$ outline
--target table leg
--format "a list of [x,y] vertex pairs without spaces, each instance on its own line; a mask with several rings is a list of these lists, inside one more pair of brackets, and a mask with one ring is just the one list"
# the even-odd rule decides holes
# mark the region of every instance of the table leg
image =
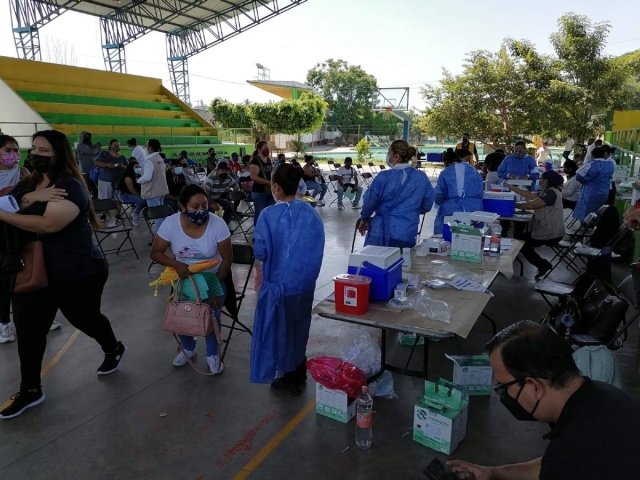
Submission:
[[405,366],[405,370],[408,370],[410,362],[415,351],[417,345],[418,345],[420,338],[420,337],[416,335],[416,339],[413,346],[409,356],[407,362]]
[[484,317],[489,320],[489,321],[492,325],[492,331],[494,337],[497,333],[497,326],[495,321],[487,314],[483,312],[480,314]]
[[518,257],[516,257],[516,261],[520,264],[520,277],[524,276],[523,275],[524,267],[522,260]]
[[430,338],[426,337],[425,338],[423,349],[423,371],[424,379],[427,380],[428,378],[428,366],[429,344],[429,339]]

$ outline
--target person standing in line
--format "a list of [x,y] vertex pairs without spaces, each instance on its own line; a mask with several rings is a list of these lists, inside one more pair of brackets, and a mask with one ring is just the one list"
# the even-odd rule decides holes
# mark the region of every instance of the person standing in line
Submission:
[[575,140],[573,139],[571,135],[568,135],[564,146],[563,157],[567,160],[569,160],[569,157],[572,151],[575,144]]
[[606,204],[608,199],[613,175],[615,171],[616,165],[615,161],[611,158],[605,159],[605,150],[601,147],[597,147],[592,150],[592,160],[583,164],[576,172],[576,180],[582,184],[582,189],[579,199],[572,216],[582,223],[588,214],[597,212],[599,208]]
[[41,385],[41,369],[46,346],[46,336],[59,309],[73,326],[98,342],[104,353],[104,360],[97,371],[98,376],[116,372],[127,348],[116,339],[109,320],[101,312],[102,293],[108,277],[108,265],[104,257],[92,240],[92,224],[98,228],[99,223],[91,204],[87,189],[72,153],[71,147],[65,135],[57,130],[46,130],[33,134],[31,157],[35,172],[17,185],[10,193],[17,201],[20,209],[19,213],[0,212],[0,220],[25,231],[40,235],[43,246],[48,286],[28,293],[13,294],[12,299],[22,377],[19,392],[12,397],[12,403],[0,412],[0,420],[13,418],[46,400]]
[[[15,138],[5,135],[0,135],[0,195],[2,196],[9,192],[21,179],[29,175],[29,171],[19,166],[20,156],[19,146]],[[11,322],[10,293],[6,295],[0,295],[0,344],[9,343],[15,341],[15,337]]]
[[[169,192],[165,173],[166,169],[164,161],[160,155],[161,147],[160,142],[156,139],[149,139],[147,143],[147,155],[142,166],[142,175],[137,181],[141,186],[141,197],[146,200],[148,207],[161,206],[164,202],[164,198]],[[162,218],[156,221],[156,228],[159,229],[162,223]]]
[[617,387],[582,376],[573,358],[571,346],[549,326],[530,321],[521,321],[502,330],[485,347],[497,382],[494,390],[507,410],[519,421],[536,421],[550,425],[550,431],[543,438],[549,442],[542,456],[528,462],[490,467],[481,466],[458,460],[446,462],[460,480],[638,480],[640,470],[640,435],[640,401]]
[[120,145],[117,139],[112,139],[109,143],[108,150],[100,153],[96,159],[95,164],[99,168],[98,181],[98,199],[113,199],[113,185],[120,180],[128,162],[127,158],[120,153]]
[[567,159],[563,165],[563,170],[566,176],[566,181],[563,186],[562,190],[563,204],[563,208],[574,210],[581,193],[582,185],[576,180],[576,175],[578,167],[575,161]]
[[425,173],[414,168],[408,163],[416,156],[416,149],[403,140],[396,140],[390,145],[387,155],[386,162],[389,168],[382,171],[376,176],[365,194],[359,230],[362,236],[366,234],[365,245],[388,246],[402,248],[413,248],[416,243],[416,238],[419,229],[420,215],[429,212],[433,206],[435,194],[429,179]]
[[263,282],[260,290],[255,314],[250,359],[250,382],[255,383],[270,383],[272,389],[296,396],[300,395],[306,380],[306,346],[308,341],[314,293],[323,258],[325,239],[323,222],[310,205],[296,198],[303,170],[291,164],[285,164],[274,170],[271,194],[277,199],[277,203],[263,210],[255,229],[254,237],[255,241],[254,249],[256,258],[263,262],[262,273]]
[[95,162],[96,158],[101,151],[102,146],[100,143],[92,144],[92,136],[90,132],[82,131],[79,136],[79,142],[77,145],[78,160],[82,174],[89,175],[95,166]]
[[267,207],[275,204],[275,200],[271,194],[271,178],[273,167],[272,161],[269,157],[270,150],[267,141],[259,141],[256,145],[256,149],[253,154],[250,164],[250,177],[253,182],[252,193],[252,200],[254,204],[255,215],[253,224],[257,225],[260,214]]
[[482,178],[475,168],[468,163],[464,163],[458,155],[451,148],[443,155],[444,169],[440,174],[435,189],[435,204],[439,206],[434,225],[434,235],[442,234],[445,217],[457,212],[469,212],[482,211],[482,197],[484,186]]
[[131,157],[135,158],[138,164],[142,165],[146,158],[146,153],[145,149],[137,144],[136,138],[132,138],[127,141],[127,145],[131,152]]
[[464,133],[461,142],[456,145],[456,149],[459,156],[461,156],[459,151],[465,150],[470,152],[473,156],[469,163],[474,166],[479,160],[479,157],[476,145],[474,142],[469,142],[469,133]]
[[352,165],[352,157],[346,157],[343,166],[340,167],[337,172],[338,180],[337,194],[338,198],[338,210],[344,210],[343,198],[346,190],[351,189],[351,193],[356,194],[352,204],[352,209],[359,209],[361,197],[364,189],[358,184],[358,177],[356,172]]

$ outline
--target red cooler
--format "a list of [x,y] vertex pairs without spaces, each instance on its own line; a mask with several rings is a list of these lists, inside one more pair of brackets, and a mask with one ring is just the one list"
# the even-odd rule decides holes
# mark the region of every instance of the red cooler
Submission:
[[368,311],[370,290],[371,278],[358,275],[346,274],[342,274],[334,277],[336,311],[341,313],[357,315],[363,315]]

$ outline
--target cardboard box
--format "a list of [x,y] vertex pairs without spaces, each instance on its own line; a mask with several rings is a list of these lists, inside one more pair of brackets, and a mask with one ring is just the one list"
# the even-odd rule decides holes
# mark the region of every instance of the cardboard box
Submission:
[[333,419],[346,424],[356,415],[356,403],[355,399],[351,399],[342,391],[329,389],[316,382],[316,413]]
[[492,391],[493,381],[493,372],[489,361],[489,357],[484,355],[476,356],[459,356],[447,355],[445,356],[454,362],[454,367],[452,381],[454,384],[467,386],[468,395],[490,395]]
[[466,436],[468,410],[468,397],[466,393],[466,389],[441,379],[437,383],[425,381],[425,397],[415,405],[413,436],[414,441],[449,456]]
[[457,225],[451,227],[452,240],[451,243],[451,259],[456,260],[473,263],[481,263],[483,258],[482,241],[482,231],[468,225]]

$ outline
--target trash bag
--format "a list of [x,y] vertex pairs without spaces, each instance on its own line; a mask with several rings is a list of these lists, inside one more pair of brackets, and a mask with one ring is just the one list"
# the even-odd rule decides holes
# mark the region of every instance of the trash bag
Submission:
[[386,369],[381,376],[375,381],[370,383],[368,387],[370,393],[373,397],[390,398],[398,398],[393,389],[394,383],[393,376],[391,372]]
[[381,367],[381,350],[377,343],[367,331],[353,327],[342,327],[338,340],[338,346],[341,353],[341,358],[346,361],[351,363],[363,371],[366,377],[370,377],[379,371]]
[[356,398],[362,390],[362,386],[366,385],[366,378],[364,373],[360,369],[349,363],[339,358],[323,356],[308,360],[306,364],[308,370],[316,382],[329,389],[335,390],[339,390],[345,393],[351,398]]

